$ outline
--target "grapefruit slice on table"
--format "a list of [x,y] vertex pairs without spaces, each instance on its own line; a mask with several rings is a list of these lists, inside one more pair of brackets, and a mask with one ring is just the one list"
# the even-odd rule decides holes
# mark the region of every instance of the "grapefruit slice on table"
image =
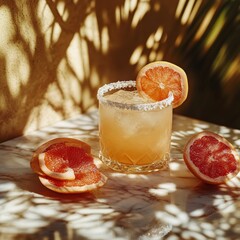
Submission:
[[76,139],[68,138],[56,138],[45,143],[40,146],[34,153],[30,164],[33,170],[33,171],[37,173],[42,184],[48,188],[54,191],[64,193],[77,193],[81,192],[90,191],[104,185],[107,179],[98,169],[94,163],[93,157],[91,155],[91,147],[86,143]]
[[[37,174],[42,175],[48,175],[51,177],[59,179],[65,179],[69,180],[75,178],[72,169],[68,168],[67,164],[67,160],[64,161],[63,156],[60,156],[61,152],[65,152],[65,148],[71,147],[77,151],[77,149],[83,149],[78,151],[83,151],[88,154],[92,153],[91,152],[91,147],[84,142],[77,139],[71,138],[56,138],[46,142],[38,147],[34,153],[32,159],[30,163],[31,167]],[[57,157],[59,161],[53,161]],[[75,152],[68,151],[73,154]],[[63,167],[65,162],[65,168]],[[59,157],[56,155],[59,154]],[[58,148],[59,150],[60,152],[58,152]]]
[[79,174],[76,178],[75,180],[60,180],[56,179],[46,176],[39,176],[40,181],[44,186],[53,191],[61,193],[78,193],[95,190],[96,189],[104,185],[107,179],[107,177],[106,176],[99,172],[97,168],[93,169],[90,171],[83,174]]
[[187,166],[192,173],[198,178],[208,183],[213,184],[220,184],[226,182],[232,178],[237,175],[240,169],[240,165],[239,156],[237,150],[226,139],[222,137],[217,134],[207,131],[202,132],[197,134],[190,138],[190,139],[186,144],[184,150],[184,160]]
[[174,97],[173,104],[174,109],[179,106],[186,100],[188,93],[188,83],[187,76],[183,69],[171,63],[164,61],[157,61],[148,64],[141,69],[138,74],[136,80],[137,89],[140,95],[146,98],[149,98],[155,101],[160,101],[167,98],[172,91]]

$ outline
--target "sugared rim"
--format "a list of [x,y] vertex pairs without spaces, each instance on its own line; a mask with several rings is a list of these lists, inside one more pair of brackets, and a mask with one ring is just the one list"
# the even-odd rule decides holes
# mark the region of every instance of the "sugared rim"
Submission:
[[136,87],[136,81],[130,80],[128,81],[119,81],[103,85],[103,86],[98,89],[97,96],[98,100],[103,104],[107,104],[107,105],[116,107],[121,109],[132,110],[148,111],[158,109],[162,109],[167,107],[171,105],[174,99],[172,92],[170,92],[168,98],[165,99],[161,101],[150,103],[134,104],[130,104],[115,102],[107,99],[103,96],[108,92],[114,90],[119,90],[117,89]]

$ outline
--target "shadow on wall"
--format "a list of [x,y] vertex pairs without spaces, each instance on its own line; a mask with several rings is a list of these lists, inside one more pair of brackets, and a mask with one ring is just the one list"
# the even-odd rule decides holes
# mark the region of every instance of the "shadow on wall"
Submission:
[[[175,0],[171,1],[165,0],[134,1],[126,0],[110,1],[106,0],[98,1],[94,0],[58,1],[49,0],[43,1],[1,1],[0,11],[4,9],[8,14],[12,27],[12,33],[5,46],[10,46],[9,49],[0,48],[1,63],[0,124],[1,141],[20,135],[29,130],[51,124],[55,121],[76,115],[80,112],[84,112],[97,105],[96,93],[99,86],[107,82],[129,79],[134,79],[140,68],[149,62],[157,60],[166,60],[174,62],[186,70],[189,78],[190,91],[187,102],[174,112],[240,129],[240,109],[238,96],[240,92],[240,74],[239,70],[240,58],[239,52],[240,46],[238,38],[240,32],[239,1]],[[13,48],[19,54],[10,53]]]

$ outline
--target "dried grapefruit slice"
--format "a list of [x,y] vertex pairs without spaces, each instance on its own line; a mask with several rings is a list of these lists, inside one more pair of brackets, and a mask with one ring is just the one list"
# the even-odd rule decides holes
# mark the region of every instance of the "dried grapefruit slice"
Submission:
[[208,183],[213,184],[220,184],[225,182],[229,180],[238,174],[240,167],[239,156],[237,150],[226,139],[222,137],[217,134],[207,131],[202,132],[197,134],[190,138],[190,139],[186,144],[184,150],[184,160],[186,164],[189,169],[195,176]]
[[175,108],[179,106],[186,100],[188,92],[188,83],[187,76],[183,69],[171,63],[164,61],[157,61],[148,64],[141,69],[138,74],[136,79],[137,89],[140,95],[144,97],[149,98],[155,101],[160,101],[168,97],[170,91],[172,92],[174,97],[173,106]]
[[[82,149],[87,153],[90,154],[91,152],[91,147],[86,143],[77,139],[71,138],[57,138],[50,140],[39,146],[33,154],[30,164],[34,172],[40,175],[46,175],[46,174],[41,168],[39,162],[39,154],[41,159],[40,161],[43,163],[42,158],[44,157],[41,154],[46,152],[57,147],[59,147],[63,145],[75,147],[78,147]],[[42,165],[43,169],[44,168],[46,167]]]

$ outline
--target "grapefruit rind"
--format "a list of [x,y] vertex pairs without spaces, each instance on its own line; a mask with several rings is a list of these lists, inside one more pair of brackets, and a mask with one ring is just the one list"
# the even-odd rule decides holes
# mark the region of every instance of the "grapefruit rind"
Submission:
[[[101,179],[97,182],[95,183],[82,186],[71,186],[73,187],[60,186],[60,187],[53,184],[49,179],[44,177],[45,176],[39,176],[39,179],[42,184],[47,188],[55,192],[67,194],[73,194],[86,192],[95,190],[102,186],[106,183],[107,179],[107,178],[104,174],[100,173],[101,175]],[[60,181],[62,180],[57,180]]]
[[[187,76],[184,70],[178,66],[172,63],[165,61],[157,61],[148,64],[143,67],[139,72],[136,79],[137,87],[137,89],[140,95],[143,97],[153,100],[147,93],[143,91],[142,86],[141,80],[146,74],[146,73],[148,70],[160,67],[167,67],[171,69],[180,74],[181,78],[181,88],[182,90],[181,97],[177,102],[176,98],[174,101],[173,99],[173,108],[175,108],[179,106],[186,100],[188,93],[188,81]],[[174,92],[173,90],[173,94],[174,96]]]
[[[203,131],[203,132],[195,134],[195,135],[191,137],[187,143],[185,144],[183,157],[186,164],[188,168],[191,172],[193,175],[207,183],[212,184],[219,184],[224,183],[230,180],[238,174],[240,170],[240,163],[239,156],[237,151],[231,143],[221,136],[209,131]],[[205,136],[213,136],[213,137],[227,145],[231,149],[231,153],[234,157],[237,163],[237,168],[235,172],[230,173],[225,176],[221,176],[216,178],[212,178],[200,172],[198,168],[195,166],[190,158],[189,149],[193,142]]]
[[73,169],[71,168],[65,168],[65,172],[61,173],[56,172],[52,171],[48,168],[46,167],[45,162],[45,153],[41,153],[38,155],[39,165],[40,169],[42,170],[44,174],[53,178],[61,180],[74,180],[75,178],[75,174]]

